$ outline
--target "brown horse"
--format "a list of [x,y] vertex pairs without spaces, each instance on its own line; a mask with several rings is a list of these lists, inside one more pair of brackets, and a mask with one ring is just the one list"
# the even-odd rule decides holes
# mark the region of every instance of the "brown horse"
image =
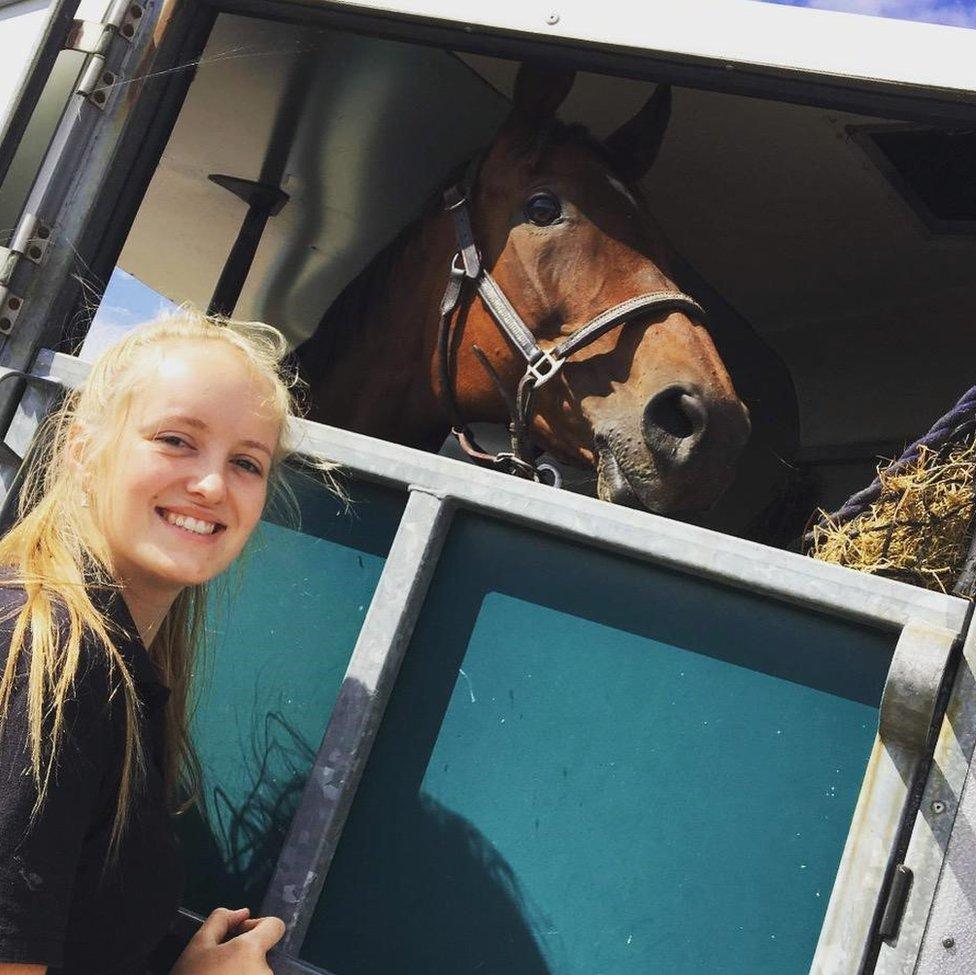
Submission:
[[[543,349],[549,349],[609,308],[643,294],[680,291],[671,278],[669,249],[634,185],[655,159],[668,120],[671,92],[660,87],[642,110],[604,143],[555,119],[555,111],[572,86],[572,74],[523,67],[517,80],[512,113],[481,160],[470,197],[470,219],[483,264]],[[530,420],[532,440],[564,463],[596,468],[599,497],[667,514],[709,507],[730,483],[736,458],[749,437],[750,418],[700,317],[686,308],[651,308],[612,327],[567,359],[560,372],[536,391]],[[475,287],[465,289],[449,319],[449,369],[440,370],[438,348],[439,305],[458,244],[453,218],[439,205],[404,232],[334,302],[316,333],[298,352],[310,388],[313,419],[406,444],[437,450],[452,423],[450,399],[466,421],[506,422],[525,363]],[[442,376],[454,387],[446,397]]]

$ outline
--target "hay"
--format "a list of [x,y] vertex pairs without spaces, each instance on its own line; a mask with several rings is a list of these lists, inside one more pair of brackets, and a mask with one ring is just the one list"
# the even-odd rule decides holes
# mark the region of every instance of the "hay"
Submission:
[[882,487],[879,499],[860,515],[843,524],[836,524],[826,512],[820,512],[820,523],[813,528],[809,554],[815,558],[948,593],[961,572],[969,547],[974,518],[974,475],[976,471],[976,445],[969,441],[937,452],[922,446],[918,459],[896,473],[891,467],[877,471]]

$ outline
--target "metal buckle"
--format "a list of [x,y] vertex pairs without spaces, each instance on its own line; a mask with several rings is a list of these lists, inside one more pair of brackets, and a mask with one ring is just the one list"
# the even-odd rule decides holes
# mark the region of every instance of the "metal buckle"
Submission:
[[534,362],[528,362],[527,372],[532,375],[534,388],[539,388],[556,375],[561,368],[565,360],[554,357],[549,351],[543,350],[541,354]]
[[[453,186],[445,194],[445,211],[450,212],[459,208],[467,204],[467,195],[461,191],[457,186]],[[456,193],[458,198],[452,202],[448,202],[447,195]]]
[[494,465],[499,467],[508,466],[510,474],[530,480],[537,481],[538,479],[536,469],[532,464],[515,455],[513,452],[500,452],[494,456]]

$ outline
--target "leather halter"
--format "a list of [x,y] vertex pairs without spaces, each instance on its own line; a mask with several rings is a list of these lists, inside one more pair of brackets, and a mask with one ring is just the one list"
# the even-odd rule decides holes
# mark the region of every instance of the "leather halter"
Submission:
[[[683,311],[704,325],[707,316],[701,305],[685,293],[671,290],[642,293],[606,309],[559,342],[546,349],[542,347],[482,262],[474,237],[468,208],[473,178],[451,186],[444,194],[445,207],[453,216],[458,248],[451,264],[448,281],[440,308],[438,355],[442,403],[451,419],[453,434],[466,454],[478,463],[507,470],[511,473],[538,481],[551,474],[550,482],[558,486],[559,474],[549,465],[539,465],[534,461],[538,453],[531,441],[530,431],[533,394],[558,373],[568,358],[613,328],[648,312]],[[496,324],[526,362],[526,369],[513,398],[481,349],[473,347],[475,354],[494,382],[510,413],[511,452],[492,454],[481,449],[460,414],[450,373],[450,344],[451,320],[460,302],[466,281],[471,281]],[[469,169],[470,177],[477,171],[478,158]]]

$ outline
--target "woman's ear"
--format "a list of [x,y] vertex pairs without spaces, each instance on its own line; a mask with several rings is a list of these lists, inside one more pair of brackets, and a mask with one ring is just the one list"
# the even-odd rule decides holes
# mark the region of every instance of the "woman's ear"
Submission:
[[75,421],[70,426],[67,435],[67,456],[72,469],[77,473],[82,473],[87,452],[89,437],[83,425]]
[[89,507],[89,498],[92,476],[89,466],[89,459],[90,437],[84,426],[77,422],[73,422],[67,433],[67,456],[69,467],[81,494],[80,506],[84,508]]

